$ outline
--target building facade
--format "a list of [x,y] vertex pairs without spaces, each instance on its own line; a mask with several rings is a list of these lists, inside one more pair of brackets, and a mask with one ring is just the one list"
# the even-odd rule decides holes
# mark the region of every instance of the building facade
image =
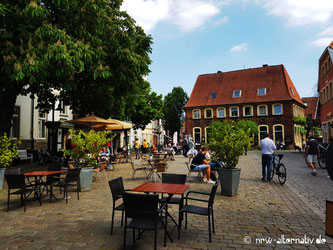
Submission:
[[222,73],[220,71],[214,74],[199,75],[195,84],[189,100],[185,107],[186,113],[185,129],[187,134],[194,139],[195,144],[207,143],[207,129],[210,123],[214,121],[232,120],[236,121],[245,120],[252,120],[258,124],[258,135],[254,135],[254,145],[259,145],[264,133],[270,133],[272,138],[276,142],[282,142],[291,148],[295,144],[300,146],[304,137],[305,131],[304,126],[295,123],[294,118],[298,116],[304,117],[304,112],[305,106],[301,99],[284,66],[280,65],[273,66],[263,65],[263,67],[250,69],[240,70]]
[[333,41],[324,51],[319,60],[318,85],[318,90],[320,98],[320,117],[323,139],[323,143],[328,143],[331,138],[333,138]]
[[[55,151],[65,147],[68,128],[72,127],[74,126],[65,122],[73,119],[73,115],[68,106],[64,106],[63,103],[55,102],[55,109],[48,112],[45,112],[35,108],[37,105],[37,98],[31,98],[28,96],[23,96],[19,95],[17,98],[14,110],[14,114],[12,120],[12,125],[10,133],[10,136],[14,138],[21,138],[22,142],[21,149],[33,149],[37,150],[41,149],[46,150],[53,146]],[[49,145],[50,141],[49,139],[51,130],[54,132],[53,138],[55,139],[53,145]],[[54,129],[48,129],[47,125],[52,123],[57,124]]]

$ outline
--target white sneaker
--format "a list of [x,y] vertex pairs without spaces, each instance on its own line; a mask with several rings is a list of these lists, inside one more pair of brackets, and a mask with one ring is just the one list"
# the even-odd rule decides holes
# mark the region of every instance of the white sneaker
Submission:
[[209,180],[208,179],[207,183],[214,184],[215,184],[215,181]]
[[203,178],[203,182],[207,182],[207,179],[205,178]]

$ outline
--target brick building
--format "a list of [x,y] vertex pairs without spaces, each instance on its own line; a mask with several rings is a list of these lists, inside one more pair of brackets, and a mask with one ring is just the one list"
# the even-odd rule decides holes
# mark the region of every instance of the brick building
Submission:
[[302,138],[305,131],[301,125],[295,124],[294,119],[297,116],[304,117],[304,112],[305,106],[301,99],[284,66],[280,65],[273,66],[263,65],[263,67],[257,68],[233,71],[229,72],[199,75],[195,84],[189,100],[185,107],[186,115],[185,131],[193,137],[196,144],[207,142],[207,128],[212,121],[221,121],[225,119],[237,121],[247,119],[252,120],[258,124],[258,134],[254,138],[254,145],[258,145],[264,133],[267,132],[272,135],[272,139],[276,142],[282,142],[291,147],[295,144],[301,146]]
[[329,142],[329,138],[333,137],[333,41],[324,51],[319,60],[318,86],[318,91],[320,95],[320,119],[322,127],[323,141],[325,143]]

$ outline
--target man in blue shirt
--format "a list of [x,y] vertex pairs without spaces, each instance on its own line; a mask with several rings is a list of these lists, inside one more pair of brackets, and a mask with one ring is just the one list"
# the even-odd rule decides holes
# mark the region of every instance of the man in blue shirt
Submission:
[[210,167],[209,162],[206,158],[206,156],[205,156],[208,151],[208,150],[205,146],[203,147],[202,147],[200,152],[196,155],[192,161],[191,165],[191,169],[197,171],[202,171],[203,173],[203,181],[208,183],[215,184],[215,182],[210,179],[211,172],[211,168]]
[[260,141],[261,148],[262,152],[262,181],[266,181],[266,166],[267,168],[267,181],[271,181],[271,173],[273,157],[274,150],[276,150],[276,147],[274,141],[270,139],[270,136],[267,132],[264,139]]

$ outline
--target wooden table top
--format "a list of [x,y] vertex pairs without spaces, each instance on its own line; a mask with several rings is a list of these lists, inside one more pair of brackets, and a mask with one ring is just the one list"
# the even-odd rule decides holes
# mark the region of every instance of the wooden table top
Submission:
[[189,185],[181,184],[174,184],[162,183],[158,183],[146,182],[135,188],[130,191],[140,192],[159,193],[178,194],[184,194],[184,193],[189,187]]
[[66,171],[61,170],[63,171],[35,171],[23,174],[26,176],[46,176],[60,173],[64,173]]

